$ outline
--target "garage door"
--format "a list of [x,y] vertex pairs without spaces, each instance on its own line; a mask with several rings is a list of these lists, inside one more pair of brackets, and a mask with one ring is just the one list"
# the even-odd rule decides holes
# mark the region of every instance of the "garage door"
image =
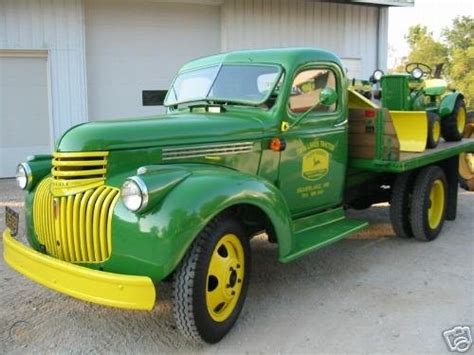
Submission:
[[91,120],[115,118],[154,114],[164,110],[155,106],[142,106],[142,91],[166,89],[177,69],[188,60],[201,56],[220,52],[220,7],[215,5],[163,2],[128,0],[87,0],[85,4],[86,32],[86,46],[89,118]]
[[46,153],[51,153],[50,125],[48,103],[47,57],[16,57],[11,54],[7,56],[0,51],[0,177],[11,177],[15,175],[15,169],[18,162],[25,161],[28,155]]

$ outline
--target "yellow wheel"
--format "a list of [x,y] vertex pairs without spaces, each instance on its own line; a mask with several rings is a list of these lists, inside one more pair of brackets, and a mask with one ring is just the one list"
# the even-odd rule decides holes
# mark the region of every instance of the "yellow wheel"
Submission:
[[427,241],[434,240],[439,234],[443,225],[445,217],[447,202],[447,183],[445,175],[442,169],[437,166],[429,166],[420,171],[415,181],[411,204],[410,221],[413,234],[416,239]]
[[465,106],[461,106],[457,113],[456,119],[458,132],[461,134],[463,134],[465,128],[466,122],[466,110]]
[[438,145],[441,135],[441,121],[440,117],[437,113],[429,111],[427,112],[428,122],[428,127],[427,144],[427,148],[434,148]]
[[221,340],[232,327],[239,315],[245,301],[250,265],[250,250],[249,241],[240,222],[229,216],[223,216],[215,219],[209,223],[192,244],[175,275],[173,295],[175,319],[179,330],[189,339],[200,342],[215,343]]
[[433,137],[435,141],[439,141],[439,140],[441,136],[441,127],[440,122],[438,119],[433,125]]
[[448,116],[444,117],[441,122],[441,133],[443,137],[446,141],[458,141],[462,139],[466,124],[467,118],[465,102],[462,98],[458,98],[452,113]]
[[212,253],[207,276],[206,299],[207,308],[211,318],[218,322],[222,322],[229,318],[235,308],[240,296],[242,288],[242,282],[245,276],[245,260],[243,247],[238,237],[233,234],[227,234],[221,238]]
[[438,179],[433,182],[430,193],[429,197],[430,201],[430,206],[428,210],[428,223],[431,229],[434,230],[438,227],[442,219],[445,207],[445,190],[444,185],[442,180]]

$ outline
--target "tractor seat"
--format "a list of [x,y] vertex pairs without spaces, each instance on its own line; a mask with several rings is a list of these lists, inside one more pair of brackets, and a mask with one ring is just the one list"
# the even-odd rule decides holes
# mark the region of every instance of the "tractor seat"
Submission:
[[441,79],[427,79],[426,81],[425,79],[425,84],[423,90],[424,94],[428,96],[439,96],[445,93],[448,85],[446,81]]

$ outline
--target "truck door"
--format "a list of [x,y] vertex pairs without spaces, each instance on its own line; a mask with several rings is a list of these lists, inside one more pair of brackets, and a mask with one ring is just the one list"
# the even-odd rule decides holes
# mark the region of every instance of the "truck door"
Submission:
[[[308,214],[338,205],[342,202],[347,160],[347,129],[346,124],[345,97],[342,93],[344,88],[338,67],[329,66],[322,66],[306,67],[298,72],[293,79],[290,97],[288,101],[287,114],[290,127],[282,136],[286,143],[286,149],[281,152],[281,158],[279,170],[279,186],[287,201],[292,214],[297,215]],[[329,106],[321,105],[320,100],[320,93],[325,88],[330,88],[336,91],[338,97],[336,102]]]

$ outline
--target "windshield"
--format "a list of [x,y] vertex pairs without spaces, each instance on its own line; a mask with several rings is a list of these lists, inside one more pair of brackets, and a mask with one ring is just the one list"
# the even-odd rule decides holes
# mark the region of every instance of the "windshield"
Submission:
[[280,75],[281,70],[278,66],[262,65],[226,65],[218,65],[182,73],[177,76],[165,100],[165,106],[177,105],[177,104],[196,101],[220,101],[256,105],[263,103],[268,97],[273,90]]

